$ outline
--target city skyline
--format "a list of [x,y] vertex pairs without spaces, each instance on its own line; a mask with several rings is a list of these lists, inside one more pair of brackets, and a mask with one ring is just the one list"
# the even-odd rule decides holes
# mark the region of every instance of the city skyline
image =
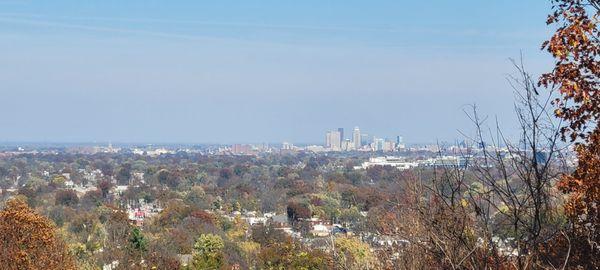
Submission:
[[[278,145],[286,143],[290,143],[296,145],[318,145],[329,146],[328,140],[314,141],[305,140],[303,141],[293,141],[285,139],[277,142],[273,141],[241,141],[219,142],[179,142],[157,141],[150,142],[148,141],[115,141],[111,140],[103,141],[18,141],[4,141],[0,140],[0,145],[12,145],[17,146],[20,144],[30,144],[34,145],[38,144],[75,145],[101,145],[105,144],[110,145],[172,145],[227,145],[244,144],[257,145],[261,144]],[[365,143],[371,142],[375,139],[382,139],[386,141],[395,142],[396,144],[405,142],[402,133],[390,134],[378,134],[362,132],[358,125],[353,127],[351,133],[345,132],[346,128],[339,128],[331,129],[326,131],[326,139],[332,131],[337,133],[340,148],[344,141],[352,143],[352,147],[356,149],[366,145]],[[411,141],[410,144],[415,145],[430,144],[440,142],[440,140],[425,141]],[[455,142],[464,140],[457,138],[449,141]],[[358,144],[356,138],[360,138]],[[449,142],[447,139],[442,142]]]
[[376,151],[380,150],[389,151],[401,149],[405,147],[403,136],[397,134],[390,137],[386,136],[380,137],[376,133],[375,135],[361,132],[360,127],[355,126],[352,132],[352,136],[348,138],[344,136],[344,128],[337,128],[337,130],[331,130],[326,133],[324,147],[332,151],[357,151],[369,149]]

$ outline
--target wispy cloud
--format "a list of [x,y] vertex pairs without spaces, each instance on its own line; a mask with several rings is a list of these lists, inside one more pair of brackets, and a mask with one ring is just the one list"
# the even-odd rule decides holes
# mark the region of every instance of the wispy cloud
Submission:
[[204,21],[200,20],[174,19],[146,18],[101,17],[50,16],[23,13],[0,13],[0,16],[19,19],[41,19],[47,21],[69,21],[90,23],[91,22],[121,22],[145,24],[162,24],[210,26],[219,27],[230,27],[254,29],[284,30],[289,31],[298,30],[302,31],[347,32],[376,33],[410,33],[433,34],[461,37],[486,36],[492,35],[510,37],[523,37],[532,33],[519,32],[517,31],[503,33],[493,32],[487,32],[472,28],[444,29],[441,27],[420,27],[412,25],[405,25],[401,27],[365,26],[305,25],[275,24],[243,22]]
[[318,31],[354,32],[399,32],[399,29],[388,27],[333,26],[322,26],[300,25],[278,24],[251,23],[249,22],[229,22],[209,21],[168,19],[146,18],[130,18],[108,17],[78,17],[56,16],[47,16],[34,14],[20,13],[0,13],[0,16],[15,18],[41,19],[54,21],[56,20],[67,21],[90,22],[117,22],[140,23],[176,24],[183,25],[197,25],[223,27],[236,27],[243,28],[266,29],[293,30]]
[[[238,43],[296,46],[309,46],[315,42],[309,42],[311,33],[298,33],[298,31],[307,32],[321,32],[336,33],[338,37],[359,41],[353,43],[360,44],[365,42],[371,45],[387,47],[420,48],[438,49],[443,48],[497,49],[514,48],[518,47],[517,43],[525,39],[532,39],[534,35],[537,40],[544,37],[524,32],[509,32],[503,33],[483,31],[472,29],[446,29],[430,27],[389,27],[321,26],[252,23],[244,22],[225,22],[190,20],[146,18],[90,17],[48,16],[43,15],[22,13],[0,13],[0,23],[8,23],[35,26],[122,34],[141,35],[162,38],[192,41],[214,41]],[[269,30],[275,30],[284,33],[295,32],[296,38],[304,37],[293,42],[278,40],[274,38],[255,39],[232,35],[228,36],[214,36],[204,33],[194,33],[174,32],[172,25],[240,28],[246,31]],[[444,44],[444,40],[450,38],[463,38],[484,40],[489,39],[515,40],[515,43],[501,45],[494,42],[490,44],[452,45]],[[438,41],[431,44],[412,45],[406,38],[411,36],[429,36]],[[361,39],[360,34],[366,33],[378,34],[382,39],[375,39],[371,37],[367,40]],[[135,29],[131,27],[150,28],[156,28],[161,30],[151,30]],[[328,44],[321,40],[317,43],[321,46]],[[208,28],[197,28],[201,31]],[[331,36],[331,40],[335,40],[335,36]]]
[[164,32],[141,30],[129,29],[112,27],[96,26],[57,22],[28,19],[19,19],[3,17],[0,17],[0,22],[35,26],[64,28],[69,29],[93,31],[114,33],[147,35],[151,36],[167,38],[176,38],[196,41],[219,40],[224,40],[220,38],[207,37],[192,35],[168,33]]

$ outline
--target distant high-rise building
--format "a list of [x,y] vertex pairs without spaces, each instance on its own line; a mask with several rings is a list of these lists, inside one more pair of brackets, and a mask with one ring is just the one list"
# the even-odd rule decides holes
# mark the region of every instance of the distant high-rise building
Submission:
[[340,134],[340,141],[344,141],[345,140],[344,133],[344,128],[339,128],[337,129]]
[[403,137],[401,136],[396,136],[396,144],[398,145],[403,143]]
[[338,131],[331,131],[327,133],[326,138],[326,146],[332,150],[337,151],[341,150],[341,143],[342,145],[341,137],[341,133]]
[[358,150],[359,149],[362,147],[362,140],[360,130],[358,127],[355,127],[353,133],[353,137],[354,149]]
[[338,131],[332,131],[331,140],[332,144],[331,146],[332,150],[341,150],[341,133]]
[[400,149],[404,149],[405,147],[403,140],[403,137],[401,136],[397,136],[396,139],[396,148]]

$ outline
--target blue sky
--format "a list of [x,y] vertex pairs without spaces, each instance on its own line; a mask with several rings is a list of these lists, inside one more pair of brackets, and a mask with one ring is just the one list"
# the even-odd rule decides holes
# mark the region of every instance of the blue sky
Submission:
[[498,117],[507,130],[514,126],[512,93],[505,76],[514,71],[508,58],[518,58],[521,52],[530,71],[537,75],[551,67],[551,58],[539,50],[541,42],[550,35],[544,21],[551,5],[546,1],[533,0],[487,1],[349,1],[249,1],[61,1],[0,0],[0,141],[85,142],[181,142],[204,143],[259,142],[322,142],[327,130],[342,127],[349,129],[358,126],[367,133],[381,137],[404,136],[407,142],[426,142],[459,138],[458,130],[470,131],[470,125],[463,112],[466,104],[477,103],[484,114]]

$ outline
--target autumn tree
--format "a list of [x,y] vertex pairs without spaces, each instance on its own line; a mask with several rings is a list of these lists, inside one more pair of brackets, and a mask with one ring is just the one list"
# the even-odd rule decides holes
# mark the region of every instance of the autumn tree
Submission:
[[149,245],[145,261],[147,268],[145,269],[162,269],[177,270],[182,268],[182,267],[178,258],[175,251],[171,250],[167,247],[156,244]]
[[98,190],[90,190],[84,194],[81,200],[81,205],[87,209],[91,209],[98,206],[102,203],[102,191]]
[[341,269],[377,269],[378,265],[377,260],[369,245],[361,241],[357,238],[351,237],[337,237],[334,242],[334,259]]
[[3,269],[75,269],[74,261],[68,252],[62,240],[58,238],[55,227],[50,220],[36,213],[21,199],[13,199],[8,201],[5,208],[0,213],[0,253],[0,264]]
[[564,135],[569,137],[573,141],[579,138],[587,142],[591,139],[590,135],[598,130],[597,124],[600,119],[600,97],[598,93],[600,89],[600,40],[600,32],[598,28],[597,21],[600,14],[600,1],[594,0],[552,0],[554,7],[553,13],[549,15],[547,23],[558,27],[552,37],[542,45],[555,57],[555,66],[552,72],[543,75],[540,80],[540,84],[549,87],[557,87],[561,95],[553,101],[556,106],[556,116],[567,121],[569,125],[563,128]]
[[165,185],[171,188],[176,188],[179,184],[181,180],[179,174],[176,172],[164,169],[157,172],[156,177],[158,181],[161,185]]
[[104,225],[106,233],[106,242],[103,248],[103,260],[109,263],[115,260],[122,259],[125,255],[123,248],[127,246],[129,234],[131,230],[131,226],[129,223],[128,217],[126,212],[106,207],[101,209],[106,212],[105,214],[104,220]]
[[555,65],[552,71],[542,76],[539,83],[544,86],[558,88],[560,96],[553,101],[556,107],[555,115],[569,124],[562,130],[563,139],[575,142],[578,159],[578,166],[572,174],[564,176],[558,184],[558,188],[569,196],[564,210],[571,220],[571,228],[566,252],[571,261],[564,265],[580,266],[590,269],[600,268],[600,264],[597,259],[600,255],[600,149],[600,32],[598,26],[598,19],[600,15],[600,0],[552,0],[554,10],[548,17],[547,23],[556,27],[555,32],[548,41],[544,42],[543,47],[555,58]]
[[68,189],[64,189],[66,190],[60,190],[55,193],[55,203],[56,205],[75,206],[79,203],[79,199],[76,192],[74,190]]
[[295,242],[291,240],[287,241],[275,243],[262,248],[259,254],[259,258],[261,262],[259,269],[279,270],[282,269],[314,270],[321,269],[334,269],[333,265],[333,261],[330,255],[318,249],[308,249]]
[[290,202],[287,207],[287,210],[286,210],[289,221],[296,222],[301,219],[305,219],[309,218],[313,215],[312,214],[309,208],[304,204],[303,204],[296,202]]
[[103,180],[98,183],[97,188],[101,191],[102,197],[103,198],[107,198],[112,186],[111,182],[107,180]]
[[120,185],[128,185],[130,180],[132,177],[132,167],[131,163],[125,163],[121,165],[121,166],[117,171],[116,177],[117,179],[117,183]]
[[252,227],[251,234],[251,240],[258,243],[262,246],[266,246],[274,243],[287,241],[289,237],[286,233],[281,230],[277,230],[272,224],[266,225],[259,224]]

